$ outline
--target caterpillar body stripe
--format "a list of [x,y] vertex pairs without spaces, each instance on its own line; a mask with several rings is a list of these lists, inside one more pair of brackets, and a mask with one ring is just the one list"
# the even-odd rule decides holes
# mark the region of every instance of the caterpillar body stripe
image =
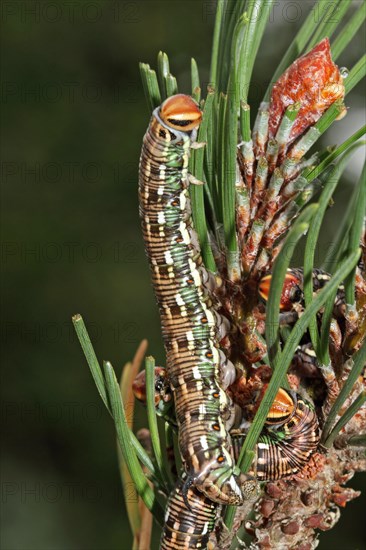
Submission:
[[[189,509],[186,505],[183,493],[186,479],[184,474],[183,478],[179,480],[169,496],[166,509],[165,520],[161,537],[160,550],[185,550],[196,549],[202,550],[207,548],[209,537],[214,527],[218,505],[209,499],[194,487],[188,489],[186,497],[189,503]],[[161,367],[155,367],[155,406],[158,415],[162,417],[176,429],[177,425],[174,410],[172,406],[172,394],[166,376],[166,369]],[[135,397],[146,405],[146,378],[144,370],[138,374],[133,383],[133,390]]]
[[166,517],[161,539],[161,543],[160,550],[182,550],[199,549],[201,550],[206,549],[210,534],[214,527],[218,505],[210,500],[201,492],[194,487],[189,488],[187,496],[190,504],[190,510],[185,506],[183,494],[183,489],[185,481],[183,477],[177,484],[170,495],[168,501]]
[[220,381],[220,368],[225,369],[226,357],[219,347],[219,332],[224,322],[212,305],[212,298],[204,283],[208,278],[202,263],[196,235],[193,228],[190,213],[188,164],[190,149],[195,140],[202,113],[192,98],[179,94],[169,98],[154,111],[147,131],[144,137],[140,161],[139,180],[140,215],[145,246],[151,269],[153,285],[159,308],[167,361],[167,374],[174,398],[178,430],[179,447],[187,477],[183,490],[183,497],[191,484],[204,493],[212,501],[223,504],[240,504],[255,487],[255,483],[242,474],[234,475],[234,462],[230,453],[230,439],[225,426],[225,417],[228,413],[229,403]]
[[[251,473],[260,481],[274,481],[288,477],[301,471],[317,447],[319,440],[319,427],[314,407],[297,393],[280,388],[270,410],[263,430],[258,440]],[[215,523],[218,506],[193,487],[189,489],[190,510],[185,507],[182,493],[184,482],[180,480],[169,497],[165,523],[162,535],[161,550],[175,550],[203,549],[207,547],[208,540]],[[155,367],[155,402],[158,413],[175,425],[174,411],[171,407],[171,392],[167,383],[165,368]],[[146,384],[145,373],[143,370],[135,379],[133,389],[136,397],[146,404]],[[232,451],[234,461],[238,458],[246,434],[241,430],[231,430]]]
[[[299,394],[293,391],[280,388],[272,405],[265,423],[264,428],[258,439],[251,473],[260,481],[275,481],[298,473],[305,465],[317,447],[319,440],[319,429],[318,420],[313,406]],[[157,366],[155,370],[156,394],[156,403],[157,411],[175,426],[175,420],[172,409],[165,409],[170,403],[170,391],[167,385],[165,369]],[[232,454],[235,461],[238,459],[245,436],[245,432],[241,429],[234,429],[230,431],[232,447]],[[134,389],[135,397],[146,403],[145,374],[143,370],[136,378],[134,382]],[[170,410],[170,417],[167,416],[166,410]]]
[[[251,468],[258,481],[274,481],[285,478],[300,472],[307,463],[319,444],[319,425],[314,407],[297,393],[281,388],[278,392],[265,423],[264,429],[258,439],[255,458]],[[234,456],[239,456],[245,435],[239,431],[237,433],[231,432]]]

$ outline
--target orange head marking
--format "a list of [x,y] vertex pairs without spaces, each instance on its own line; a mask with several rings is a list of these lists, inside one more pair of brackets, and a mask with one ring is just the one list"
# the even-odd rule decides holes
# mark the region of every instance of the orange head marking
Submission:
[[284,389],[280,388],[271,407],[266,420],[266,424],[272,424],[270,425],[285,423],[291,418],[294,413],[296,409],[296,404],[292,395]]
[[133,392],[136,398],[137,399],[142,402],[146,404],[146,378],[145,371],[143,370],[137,375],[133,382],[132,387]]
[[[297,276],[289,270],[286,274],[282,291],[280,303],[280,311],[290,311],[293,307],[293,302],[297,300],[296,291],[299,286],[300,282]],[[268,301],[272,276],[273,275],[265,275],[261,280],[259,284],[259,293],[262,298],[266,301]]]
[[266,275],[260,280],[259,287],[259,293],[263,300],[268,301],[269,294],[270,290],[270,286],[272,277],[272,275]]
[[179,94],[172,96],[165,100],[160,109],[160,118],[165,124],[173,129],[185,132],[191,131],[192,130],[200,125],[202,118],[202,113],[197,104],[190,96],[182,94]]

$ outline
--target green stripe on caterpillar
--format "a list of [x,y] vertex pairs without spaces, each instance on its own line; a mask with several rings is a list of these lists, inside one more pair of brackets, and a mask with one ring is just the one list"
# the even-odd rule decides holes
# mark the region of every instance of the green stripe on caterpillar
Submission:
[[[263,430],[256,445],[256,453],[251,472],[260,481],[274,481],[288,477],[301,471],[316,449],[319,439],[319,430],[317,418],[313,406],[298,394],[281,388],[272,405]],[[180,480],[169,497],[161,543],[161,550],[184,549],[205,549],[216,519],[217,504],[212,502],[194,487],[190,488],[187,495],[190,505],[189,510],[184,504],[183,490],[184,481]],[[155,367],[155,402],[157,413],[176,428],[176,423],[170,387],[167,381],[166,370],[161,367]],[[136,398],[146,404],[146,384],[145,371],[141,371],[134,380],[133,389]],[[234,461],[238,459],[245,436],[245,432],[239,429],[231,431],[232,454]]]
[[179,446],[187,477],[183,490],[183,496],[187,496],[187,490],[191,484],[204,493],[209,499],[222,504],[241,504],[250,492],[255,490],[255,483],[242,474],[234,475],[235,464],[230,453],[230,441],[225,424],[231,414],[228,397],[225,393],[221,377],[227,376],[226,387],[230,382],[230,373],[235,374],[235,369],[218,345],[226,324],[213,306],[213,299],[205,281],[209,281],[209,277],[202,264],[197,237],[193,228],[190,214],[188,161],[190,150],[195,141],[202,114],[196,103],[188,96],[180,94],[168,99],[154,111],[147,131],[144,137],[140,161],[139,180],[140,215],[146,250],[151,268],[153,285],[159,307],[167,361],[167,374],[174,397],[175,409],[179,435]]
[[[256,448],[256,453],[251,472],[259,481],[274,481],[288,477],[297,473],[305,466],[316,449],[319,441],[319,427],[317,417],[313,406],[299,394],[293,391],[280,388],[272,405],[265,423],[264,429],[259,437]],[[162,415],[174,425],[175,421],[173,408],[168,409],[171,414],[167,414],[166,406],[171,404],[171,392],[167,383],[165,369],[158,366],[155,370],[156,396],[155,401],[158,413]],[[232,446],[232,455],[236,462],[245,438],[245,431],[241,429],[230,430]],[[141,371],[134,381],[133,388],[135,396],[142,402],[146,402],[146,389],[145,372]],[[260,399],[264,397],[265,385]]]

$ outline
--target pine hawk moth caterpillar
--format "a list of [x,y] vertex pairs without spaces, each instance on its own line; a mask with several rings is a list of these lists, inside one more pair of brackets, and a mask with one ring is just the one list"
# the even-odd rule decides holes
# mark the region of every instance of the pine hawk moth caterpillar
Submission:
[[[250,473],[260,481],[274,481],[288,477],[297,473],[303,468],[317,447],[319,440],[319,427],[317,417],[313,405],[299,394],[294,391],[280,388],[271,407],[262,432],[259,437],[256,448],[256,453]],[[158,413],[174,426],[176,425],[174,414],[171,404],[171,393],[166,378],[166,370],[161,367],[155,367],[155,375],[156,397],[155,402]],[[245,436],[245,431],[239,428],[230,430],[231,440],[232,445],[231,450],[234,461],[238,459]],[[133,388],[135,396],[142,402],[146,404],[145,372],[141,371],[134,381]],[[259,401],[264,397],[265,386]]]
[[201,492],[194,487],[189,487],[187,497],[190,504],[190,510],[185,505],[183,494],[183,488],[185,480],[184,477],[177,484],[170,495],[168,501],[166,516],[162,534],[160,550],[171,550],[175,549],[184,550],[197,549],[204,550],[207,546],[210,534],[214,527],[218,505],[210,500]]
[[[289,312],[295,310],[299,307],[304,308],[305,304],[304,293],[304,274],[302,268],[291,268],[287,270],[281,295],[280,308],[281,312]],[[313,290],[314,294],[325,286],[325,284],[331,280],[331,275],[323,270],[315,268],[312,273]],[[338,288],[334,304],[334,309],[333,314],[338,317],[344,314],[345,301],[344,286],[340,285]],[[259,286],[259,294],[266,303],[268,299],[272,275],[267,273],[260,281]]]
[[152,275],[152,281],[159,309],[167,361],[167,374],[174,397],[175,410],[178,427],[178,441],[186,476],[182,491],[188,508],[187,494],[189,486],[194,486],[212,501],[222,504],[240,505],[256,487],[255,481],[240,473],[234,473],[235,465],[230,452],[230,440],[225,423],[230,414],[229,399],[224,390],[221,376],[231,366],[219,345],[220,334],[225,328],[224,320],[216,311],[209,288],[209,276],[202,263],[197,237],[193,227],[190,211],[188,161],[191,148],[196,141],[197,131],[202,119],[202,113],[195,101],[189,96],[179,94],[170,97],[154,111],[148,128],[143,140],[139,172],[139,201],[142,230]]
[[[287,270],[280,299],[280,324],[293,326],[305,308],[304,285],[304,273],[302,268],[292,268]],[[297,368],[303,375],[313,377],[321,376],[321,370],[308,333],[305,333],[293,359],[293,366]],[[341,327],[345,321],[346,305],[344,285],[339,285],[335,296],[329,335],[329,344],[333,349],[335,354],[339,351],[341,340],[342,342],[342,331]],[[331,275],[323,270],[315,268],[312,272],[312,279],[313,293],[315,294],[325,286],[331,279]],[[267,274],[260,280],[258,288],[259,294],[263,301],[266,303],[268,299],[272,277],[272,274]],[[317,318],[319,329],[321,325],[323,317],[322,311],[317,313]],[[336,363],[336,355],[332,359]]]
[[[319,440],[319,429],[317,417],[313,406],[298,393],[280,388],[270,410],[263,430],[258,440],[251,473],[260,481],[274,481],[288,477],[301,471],[317,447]],[[205,549],[216,518],[217,506],[194,487],[190,488],[188,497],[191,509],[185,508],[182,494],[183,482],[179,480],[168,501],[165,526],[163,530],[161,550],[180,549]],[[174,410],[171,406],[172,397],[170,388],[167,382],[165,368],[155,367],[155,403],[158,413],[167,421],[176,426]],[[145,371],[141,371],[134,381],[133,390],[136,398],[146,404],[146,384]],[[245,436],[245,431],[239,429],[231,431],[232,451],[233,460],[237,461]]]

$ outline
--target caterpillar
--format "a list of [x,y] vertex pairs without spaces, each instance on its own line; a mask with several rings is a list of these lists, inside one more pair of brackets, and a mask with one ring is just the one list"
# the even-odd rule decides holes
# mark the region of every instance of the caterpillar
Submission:
[[[305,466],[316,449],[319,442],[319,426],[317,417],[313,406],[299,394],[290,390],[280,388],[272,405],[265,423],[264,428],[258,439],[255,458],[251,468],[258,481],[274,481],[288,477],[297,473]],[[237,433],[231,432],[234,456],[238,456],[245,436],[239,429]]]
[[[298,473],[305,465],[317,447],[319,440],[319,427],[317,417],[313,406],[299,394],[291,390],[280,388],[270,409],[263,430],[258,439],[255,456],[251,472],[259,481],[275,481]],[[157,412],[173,425],[175,425],[173,409],[170,408],[170,415],[166,414],[166,404],[170,403],[171,393],[166,381],[165,369],[158,366],[155,370],[155,401]],[[242,429],[231,429],[230,434],[231,438],[233,459],[237,462],[246,432]],[[135,396],[142,402],[146,404],[146,384],[144,370],[135,379],[133,387]],[[267,385],[264,385],[258,403],[263,399]]]
[[[305,306],[304,291],[303,292],[304,282],[303,268],[293,268],[287,270],[282,291],[280,303],[280,308],[281,312],[286,312],[295,311]],[[313,287],[313,291],[316,292],[323,288],[327,282],[331,279],[331,275],[320,269],[314,269],[312,273]],[[344,285],[338,287],[334,305],[334,314],[337,318],[343,313],[345,302]],[[258,290],[260,295],[264,301],[268,300],[269,293],[272,275],[268,274],[263,277],[260,281]]]
[[[166,515],[161,538],[160,550],[177,549],[181,550],[198,549],[202,550],[207,547],[208,539],[214,527],[218,505],[209,499],[194,487],[188,488],[187,497],[189,504],[189,509],[185,504],[183,493],[184,484],[186,480],[183,474],[183,478],[179,480],[169,496],[166,509]],[[154,401],[157,413],[176,430],[177,426],[174,410],[171,390],[166,377],[166,369],[162,367],[155,367],[154,377],[155,395]],[[146,405],[146,380],[145,371],[143,370],[136,376],[132,387],[135,397]]]
[[[304,289],[304,280],[303,269],[299,268],[288,269],[286,274],[281,295],[280,304],[280,325],[293,325],[301,314],[305,306]],[[329,336],[329,345],[331,352],[331,358],[335,365],[339,359],[340,348],[342,340],[342,330],[345,320],[345,310],[346,306],[344,286],[339,284],[334,301],[333,310],[333,318],[330,325]],[[321,376],[321,365],[319,365],[316,354],[311,342],[309,333],[307,331],[303,336],[292,361],[292,367],[306,377],[317,377]],[[331,279],[331,275],[320,269],[313,269],[312,274],[313,292],[316,293],[328,283]],[[266,303],[270,289],[272,275],[269,274],[264,276],[259,283],[258,290],[261,297]],[[323,314],[321,310],[317,314],[318,325],[321,326]]]
[[183,495],[183,489],[185,480],[184,475],[182,480],[179,480],[168,499],[166,519],[162,533],[160,550],[169,550],[173,549],[182,550],[198,549],[202,550],[206,548],[210,534],[214,527],[218,505],[210,500],[201,492],[194,487],[189,487],[187,496],[190,504],[190,509],[186,508]]
[[[257,442],[251,473],[260,481],[274,481],[288,477],[301,471],[317,447],[319,440],[319,427],[314,407],[297,393],[280,388],[268,414],[264,428]],[[161,550],[180,549],[178,550],[203,549],[207,547],[208,540],[215,523],[218,505],[206,497],[194,487],[189,488],[188,494],[190,509],[185,506],[183,494],[184,480],[180,480],[169,497],[165,522],[161,540]],[[174,410],[171,406],[171,391],[167,383],[165,368],[155,367],[155,404],[158,413],[175,426]],[[234,460],[238,459],[245,436],[245,432],[239,429],[230,431],[232,444],[231,452]],[[135,379],[133,386],[135,396],[146,404],[146,382],[144,370]]]
[[202,120],[202,113],[195,101],[187,95],[179,94],[169,98],[153,112],[149,126],[143,140],[139,171],[139,210],[145,246],[151,269],[153,286],[159,308],[164,342],[167,359],[167,374],[174,399],[178,433],[178,443],[186,474],[182,490],[184,501],[189,508],[188,489],[193,485],[212,501],[222,504],[240,505],[255,489],[256,483],[243,474],[234,474],[235,465],[230,452],[230,440],[225,423],[231,416],[229,400],[225,392],[220,376],[228,377],[236,371],[219,346],[219,341],[225,332],[225,320],[216,312],[209,289],[210,278],[203,266],[196,234],[193,227],[190,213],[188,161],[191,147],[196,146],[197,130]]

